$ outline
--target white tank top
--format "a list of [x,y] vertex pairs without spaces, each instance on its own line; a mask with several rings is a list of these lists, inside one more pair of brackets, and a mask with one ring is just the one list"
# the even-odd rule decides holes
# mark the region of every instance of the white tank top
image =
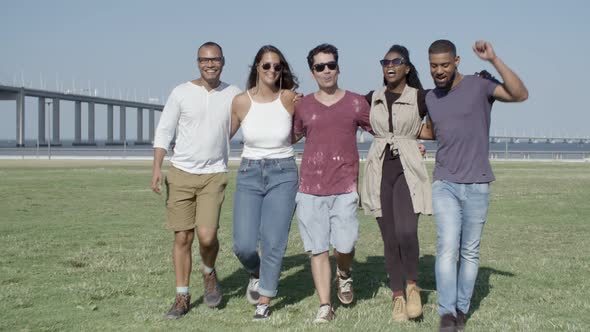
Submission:
[[281,96],[271,102],[265,103],[259,103],[255,102],[247,91],[251,104],[250,109],[241,123],[244,145],[242,156],[244,158],[257,160],[262,159],[275,159],[292,157],[294,153],[291,143],[292,117],[283,105],[281,101]]

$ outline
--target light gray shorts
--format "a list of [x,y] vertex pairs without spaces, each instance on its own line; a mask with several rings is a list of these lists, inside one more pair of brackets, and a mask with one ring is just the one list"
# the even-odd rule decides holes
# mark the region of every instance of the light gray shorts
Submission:
[[358,238],[358,227],[357,210],[359,195],[355,192],[335,195],[323,196],[312,195],[298,192],[296,196],[296,201],[297,205],[296,214],[301,236],[304,243],[305,251],[311,251],[312,254],[319,254],[329,250],[330,245],[340,253],[347,254],[353,251],[356,242]]

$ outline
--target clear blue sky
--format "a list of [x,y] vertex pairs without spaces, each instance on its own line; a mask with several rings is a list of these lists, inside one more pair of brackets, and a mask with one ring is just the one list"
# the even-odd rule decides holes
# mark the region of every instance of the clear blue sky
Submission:
[[[493,110],[492,133],[532,134],[590,136],[590,111],[583,98],[587,89],[590,30],[590,6],[588,1],[467,1],[293,1],[60,1],[25,1],[3,1],[0,10],[0,83],[39,86],[42,82],[49,89],[71,89],[75,81],[76,89],[91,87],[101,95],[113,95],[146,100],[148,96],[164,99],[176,84],[198,77],[195,61],[197,47],[205,41],[216,41],[223,46],[227,62],[222,79],[243,88],[250,64],[258,48],[265,44],[273,44],[283,51],[301,82],[300,92],[309,93],[316,90],[305,61],[308,50],[320,43],[329,42],[340,48],[340,87],[363,94],[381,85],[381,74],[378,62],[393,43],[407,45],[425,87],[434,86],[428,70],[427,48],[432,41],[442,38],[454,41],[462,60],[459,71],[469,74],[482,69],[493,70],[490,65],[479,60],[470,49],[473,42],[479,39],[491,41],[497,53],[524,81],[530,92],[529,100],[522,104],[497,104]],[[15,138],[14,102],[0,101],[0,138]],[[62,137],[73,137],[73,106],[63,106]],[[27,138],[36,138],[36,103],[27,101]],[[106,136],[104,111],[97,109],[97,139]],[[129,137],[135,136],[135,112],[130,112],[127,122]]]

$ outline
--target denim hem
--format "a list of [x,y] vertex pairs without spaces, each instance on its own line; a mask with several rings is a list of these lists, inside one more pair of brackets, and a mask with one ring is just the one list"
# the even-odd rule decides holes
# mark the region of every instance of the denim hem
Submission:
[[258,293],[263,296],[271,298],[277,297],[276,296],[278,292],[277,290],[271,291],[266,290],[262,288],[258,287]]
[[448,311],[439,306],[438,309],[438,313],[440,317],[445,316],[443,315],[449,314],[454,315],[452,316],[457,317],[457,313],[455,312]]

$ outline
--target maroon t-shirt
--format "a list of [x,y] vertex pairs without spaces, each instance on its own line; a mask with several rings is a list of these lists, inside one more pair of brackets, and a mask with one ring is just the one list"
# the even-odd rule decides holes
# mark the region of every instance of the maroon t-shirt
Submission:
[[331,195],[355,192],[357,187],[359,160],[356,138],[357,128],[361,127],[367,131],[372,132],[370,125],[369,114],[370,108],[364,96],[346,91],[344,97],[331,106],[326,106],[318,101],[312,93],[301,99],[296,105],[293,123],[295,135],[304,134],[306,138],[300,173],[300,181],[299,192],[315,195]]

